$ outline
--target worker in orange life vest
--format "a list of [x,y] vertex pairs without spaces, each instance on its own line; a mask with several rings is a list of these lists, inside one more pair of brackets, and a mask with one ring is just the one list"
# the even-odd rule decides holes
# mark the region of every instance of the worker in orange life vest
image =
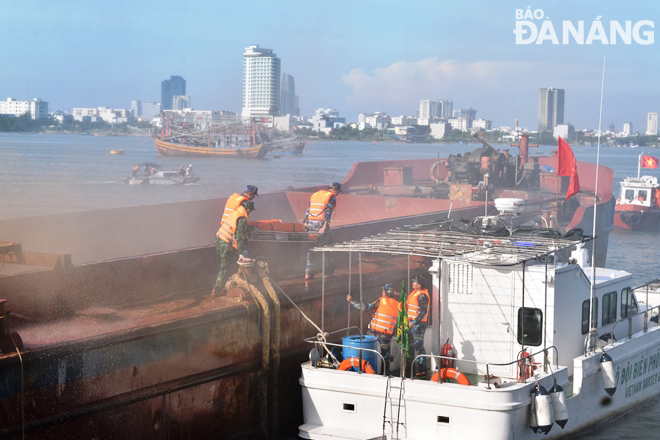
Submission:
[[[332,214],[337,204],[336,198],[341,191],[342,193],[341,184],[336,181],[329,185],[328,190],[320,190],[316,192],[311,196],[308,209],[306,212],[303,224],[308,232],[318,233],[318,238],[315,247],[325,246],[331,243],[330,224]],[[315,260],[319,257],[313,252],[308,252],[305,273],[305,279],[310,279],[314,277],[316,269]],[[331,253],[325,256],[325,274],[330,275],[334,272]]]
[[139,166],[137,164],[133,166],[132,177],[134,178],[138,176]]
[[236,254],[242,255],[246,255],[248,243],[247,236],[247,222],[249,214],[254,211],[254,202],[246,200],[226,218],[221,221],[221,226],[217,232],[215,241],[218,269],[218,273],[212,293],[214,296],[220,293],[224,286],[227,279],[228,270],[230,266],[236,259]]
[[353,302],[351,295],[347,295],[347,301],[355,308],[362,311],[369,311],[375,308],[375,313],[369,325],[368,334],[376,337],[380,345],[380,350],[385,362],[385,374],[389,376],[390,372],[390,345],[392,337],[395,334],[397,321],[400,305],[397,299],[398,295],[391,284],[386,284],[383,288],[382,295],[379,299],[371,303],[365,304],[357,302]]
[[[426,353],[423,344],[428,321],[428,309],[430,298],[426,285],[426,280],[421,274],[412,279],[412,285],[413,289],[408,296],[406,303],[410,333],[414,342],[414,356]],[[418,364],[414,370],[417,376],[425,376],[427,373],[426,358],[418,358]]]
[[251,201],[258,196],[258,188],[253,185],[247,185],[245,189],[242,194],[235,193],[230,196],[227,200],[225,206],[222,217],[223,220],[227,218],[233,212],[246,201]]

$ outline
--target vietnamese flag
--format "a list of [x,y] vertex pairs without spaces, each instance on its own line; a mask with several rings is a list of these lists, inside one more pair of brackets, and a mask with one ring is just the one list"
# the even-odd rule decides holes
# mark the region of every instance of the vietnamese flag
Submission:
[[641,167],[644,168],[658,168],[658,165],[659,159],[651,156],[647,156],[643,155],[641,158]]
[[567,176],[571,177],[570,183],[566,195],[566,199],[568,199],[573,195],[579,192],[579,182],[577,170],[577,162],[570,146],[560,137],[558,137],[558,165],[557,176]]

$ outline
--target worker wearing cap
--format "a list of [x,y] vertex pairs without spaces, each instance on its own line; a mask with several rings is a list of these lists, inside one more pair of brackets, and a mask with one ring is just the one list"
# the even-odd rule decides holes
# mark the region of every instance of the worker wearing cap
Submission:
[[250,200],[246,200],[226,217],[222,219],[221,224],[215,238],[218,273],[212,293],[212,295],[219,294],[228,278],[227,275],[229,267],[236,259],[236,253],[243,255],[247,250],[248,241],[246,233],[248,217],[250,213],[254,211],[254,203]]
[[[318,247],[327,245],[331,243],[330,224],[332,214],[337,204],[336,196],[342,191],[341,184],[336,181],[329,185],[328,190],[320,190],[316,192],[311,196],[308,209],[303,220],[303,224],[308,232],[317,233],[318,237],[315,246]],[[305,279],[310,279],[314,277],[315,273],[315,261],[316,257],[315,253],[310,251],[307,256],[305,275]],[[327,255],[325,259],[325,275],[331,275],[333,271],[333,267],[331,255]]]
[[242,194],[235,193],[230,196],[227,200],[224,210],[222,218],[223,220],[227,218],[233,212],[245,201],[251,201],[258,196],[258,188],[253,185],[247,185],[245,189]]
[[357,302],[353,302],[351,295],[347,295],[347,301],[355,308],[362,311],[368,311],[375,309],[374,315],[369,325],[368,334],[376,337],[380,345],[380,350],[385,362],[385,374],[389,376],[390,372],[390,345],[392,337],[395,332],[400,305],[397,299],[398,294],[391,284],[386,284],[383,288],[382,294],[380,298],[372,303],[364,304]]
[[[413,278],[412,283],[413,289],[408,296],[406,303],[410,333],[413,339],[414,343],[415,356],[426,354],[423,343],[428,321],[428,309],[430,298],[426,285],[426,280],[421,274]],[[415,369],[416,376],[425,376],[427,373],[426,358],[419,358],[417,367]]]

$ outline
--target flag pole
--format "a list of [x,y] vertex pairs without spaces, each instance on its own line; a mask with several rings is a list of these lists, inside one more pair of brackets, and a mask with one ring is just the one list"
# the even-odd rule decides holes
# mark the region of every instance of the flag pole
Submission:
[[593,312],[595,292],[596,266],[595,260],[596,252],[596,232],[597,214],[598,192],[598,180],[600,153],[601,137],[602,115],[603,104],[604,84],[605,74],[606,54],[604,54],[603,59],[600,102],[599,120],[598,127],[597,154],[594,193],[594,202],[592,232],[592,256],[591,260],[592,268],[591,279],[590,312],[589,321],[590,319],[590,329],[595,328],[595,324],[593,320]]
[[642,152],[638,158],[638,174],[637,178],[639,179],[640,178],[641,166],[641,159],[644,153],[642,150]]

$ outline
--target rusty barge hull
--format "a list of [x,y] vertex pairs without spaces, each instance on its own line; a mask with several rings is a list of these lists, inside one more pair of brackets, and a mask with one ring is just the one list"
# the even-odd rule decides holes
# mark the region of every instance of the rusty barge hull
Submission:
[[[261,338],[263,314],[250,297],[237,301],[207,296],[216,274],[213,240],[225,199],[201,201],[2,221],[0,227],[7,238],[22,242],[23,250],[8,255],[0,271],[0,297],[6,299],[10,313],[3,322],[22,337],[24,349],[0,353],[0,438],[46,438],[79,438],[86,435],[102,438],[209,438],[264,435],[255,421],[260,419],[264,379]],[[483,202],[387,196],[385,189],[405,194],[407,185],[387,185],[376,176],[370,181],[382,194],[368,195],[341,195],[332,228],[335,241],[355,239],[403,225],[446,217],[471,218],[484,213]],[[360,291],[356,254],[349,275],[347,261],[335,260],[338,270],[332,278],[305,286],[301,278],[309,242],[254,242],[251,250],[270,263],[272,275],[307,316],[331,331],[347,326],[346,292],[350,277],[352,292]],[[273,434],[279,419],[281,430],[298,425],[300,411],[290,410],[300,403],[299,366],[311,347],[302,342],[312,327],[290,303],[280,297],[282,331],[276,396],[268,400],[269,428]],[[312,189],[261,195],[254,219],[280,218],[284,221],[300,222]],[[362,284],[365,297],[377,296],[385,279],[405,279],[408,275],[407,259],[382,260],[364,256]],[[429,183],[428,166],[434,161],[384,162],[357,164],[343,183],[347,189],[369,186],[363,175],[380,176],[385,168],[397,165],[412,166],[412,188]],[[554,191],[520,192],[509,190],[509,197],[524,195],[531,210],[540,210],[553,201],[556,181],[548,182]],[[571,227],[591,225],[589,201],[583,199],[567,222]],[[599,217],[598,229],[605,238],[611,228],[611,215]],[[582,187],[589,188],[589,164],[580,164]],[[603,206],[613,205],[610,191],[598,192]],[[412,274],[426,269],[422,261],[413,261]],[[358,311],[354,311],[348,324],[359,325]],[[326,298],[322,317],[321,291]]]

